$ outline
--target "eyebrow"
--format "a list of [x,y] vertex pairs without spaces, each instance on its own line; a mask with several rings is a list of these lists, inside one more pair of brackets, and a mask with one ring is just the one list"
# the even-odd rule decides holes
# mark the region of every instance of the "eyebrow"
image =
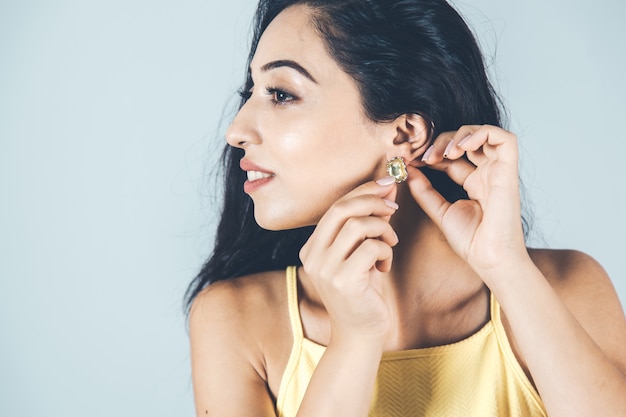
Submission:
[[278,61],[273,61],[266,64],[261,67],[261,71],[265,72],[274,69],[282,67],[286,67],[291,68],[295,70],[316,84],[319,84],[313,77],[306,69],[296,62],[291,60],[276,60]]

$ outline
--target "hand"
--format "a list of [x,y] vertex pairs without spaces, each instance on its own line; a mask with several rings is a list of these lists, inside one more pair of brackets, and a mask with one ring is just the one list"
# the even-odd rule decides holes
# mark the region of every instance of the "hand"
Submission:
[[[480,275],[485,272],[527,255],[522,228],[519,191],[517,139],[513,134],[495,126],[464,126],[455,132],[447,132],[440,135],[425,155],[424,160],[411,163],[408,182],[411,193],[419,205],[442,231],[452,248]],[[451,204],[433,188],[422,172],[415,167],[427,166],[444,172],[467,192],[470,200],[460,200]],[[466,154],[467,159],[461,157]]]
[[346,195],[333,204],[319,222],[312,235],[300,251],[300,255],[305,273],[309,276],[328,312],[331,322],[331,340],[340,338],[384,340],[390,328],[390,311],[382,297],[382,283],[383,273],[390,270],[393,256],[392,247],[398,243],[398,239],[388,221],[395,212],[398,206],[393,202],[396,194],[396,187],[392,178],[384,178],[378,183],[373,181],[362,185]]

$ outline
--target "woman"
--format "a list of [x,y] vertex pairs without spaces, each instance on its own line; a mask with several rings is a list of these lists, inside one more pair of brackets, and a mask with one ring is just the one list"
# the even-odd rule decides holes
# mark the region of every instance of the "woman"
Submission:
[[502,129],[497,100],[488,81],[477,44],[462,18],[443,0],[262,0],[259,6],[241,106],[226,135],[224,204],[214,252],[190,288],[190,329],[197,415],[234,416],[546,416],[626,415],[626,320],[608,276],[596,262],[580,252],[526,249],[521,215],[515,136]]

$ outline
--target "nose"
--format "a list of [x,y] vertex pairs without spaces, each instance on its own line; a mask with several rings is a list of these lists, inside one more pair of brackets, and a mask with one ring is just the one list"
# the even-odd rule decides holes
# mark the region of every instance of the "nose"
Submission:
[[261,142],[259,133],[254,118],[254,112],[250,105],[250,100],[241,107],[226,132],[226,139],[229,145],[243,149],[250,144],[257,144]]

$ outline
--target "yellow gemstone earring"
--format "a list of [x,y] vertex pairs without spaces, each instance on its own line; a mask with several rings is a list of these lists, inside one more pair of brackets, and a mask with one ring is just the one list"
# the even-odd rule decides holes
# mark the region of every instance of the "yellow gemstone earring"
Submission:
[[402,157],[395,157],[387,162],[387,171],[390,176],[394,178],[396,183],[400,183],[405,181],[408,177],[407,167]]

